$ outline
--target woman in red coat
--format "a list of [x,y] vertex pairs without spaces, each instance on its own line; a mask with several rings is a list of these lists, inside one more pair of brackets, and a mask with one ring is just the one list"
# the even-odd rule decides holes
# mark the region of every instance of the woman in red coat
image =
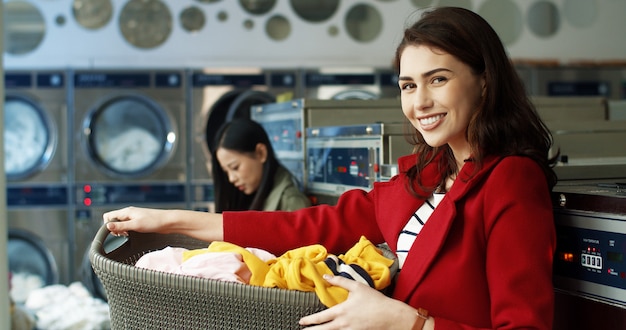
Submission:
[[377,183],[371,191],[354,190],[344,193],[335,206],[321,205],[292,212],[247,211],[212,214],[189,211],[144,209],[132,207],[105,213],[104,221],[121,220],[107,224],[112,233],[123,234],[129,230],[181,233],[209,241],[224,240],[244,246],[260,247],[276,254],[304,245],[323,244],[333,253],[343,253],[363,235],[374,243],[386,242],[397,253],[401,268],[391,298],[365,285],[340,277],[327,278],[330,284],[346,288],[350,293],[346,301],[324,311],[302,318],[300,324],[315,329],[363,328],[394,329],[551,329],[553,320],[552,262],[555,248],[555,232],[549,191],[557,181],[548,155],[552,137],[530,102],[498,36],[485,20],[471,11],[458,8],[438,8],[424,13],[419,21],[407,29],[396,53],[403,112],[415,131],[415,154],[399,159],[399,174],[388,182]]

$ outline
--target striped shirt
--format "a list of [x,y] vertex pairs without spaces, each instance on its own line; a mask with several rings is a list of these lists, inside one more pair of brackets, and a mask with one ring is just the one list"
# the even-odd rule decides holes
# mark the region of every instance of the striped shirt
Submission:
[[423,205],[413,214],[399,235],[396,254],[398,258],[399,268],[401,269],[405,261],[409,251],[420,231],[433,212],[436,207],[446,194],[440,193],[434,193],[431,197],[427,199]]

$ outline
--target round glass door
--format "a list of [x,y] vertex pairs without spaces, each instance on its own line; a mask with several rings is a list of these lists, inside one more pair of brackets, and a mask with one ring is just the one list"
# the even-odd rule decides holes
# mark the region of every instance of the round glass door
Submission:
[[43,110],[34,103],[25,98],[14,96],[6,96],[4,106],[4,126],[5,172],[7,180],[14,181],[29,177],[43,170],[49,163],[55,148],[56,140],[56,133],[51,121]]
[[7,252],[9,264],[9,270],[11,277],[11,286],[10,293],[12,298],[19,303],[24,303],[31,292],[36,289],[49,285],[57,284],[59,282],[57,265],[55,260],[50,251],[45,245],[41,238],[30,232],[20,229],[10,228],[8,232],[8,239]]
[[88,152],[92,160],[105,172],[111,176],[122,177],[139,177],[149,174],[161,166],[170,157],[176,138],[167,115],[157,104],[146,98],[137,96],[123,96],[108,101],[101,106],[92,111],[85,121],[83,129],[86,135]]

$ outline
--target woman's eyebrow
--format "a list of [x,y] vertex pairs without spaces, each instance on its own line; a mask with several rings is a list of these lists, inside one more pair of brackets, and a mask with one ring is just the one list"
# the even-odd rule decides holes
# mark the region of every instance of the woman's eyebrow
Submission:
[[421,75],[423,77],[428,77],[435,74],[443,71],[448,72],[452,72],[451,70],[444,68],[437,68],[426,72]]
[[[422,73],[421,76],[422,78],[428,77],[439,72],[445,71],[448,72],[452,72],[451,70],[444,68],[438,68]],[[407,76],[400,76],[399,75],[398,80],[408,81],[413,80],[411,77]]]

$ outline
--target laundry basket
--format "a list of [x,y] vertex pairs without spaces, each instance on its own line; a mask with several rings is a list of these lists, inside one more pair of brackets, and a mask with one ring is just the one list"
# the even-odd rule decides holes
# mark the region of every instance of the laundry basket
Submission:
[[[162,249],[168,246],[194,249],[207,247],[208,243],[182,235],[130,232],[127,240],[115,250],[106,253],[103,247],[105,240],[109,235],[108,229],[103,225],[96,235],[90,249],[89,256],[93,268],[105,288],[110,308],[111,326],[115,329],[299,329],[298,320],[302,317],[325,309],[314,292],[308,292],[255,286],[237,283],[167,273],[135,267],[135,262],[146,253]],[[382,249],[387,258],[394,258],[391,251]],[[392,267],[398,266],[396,261]]]

